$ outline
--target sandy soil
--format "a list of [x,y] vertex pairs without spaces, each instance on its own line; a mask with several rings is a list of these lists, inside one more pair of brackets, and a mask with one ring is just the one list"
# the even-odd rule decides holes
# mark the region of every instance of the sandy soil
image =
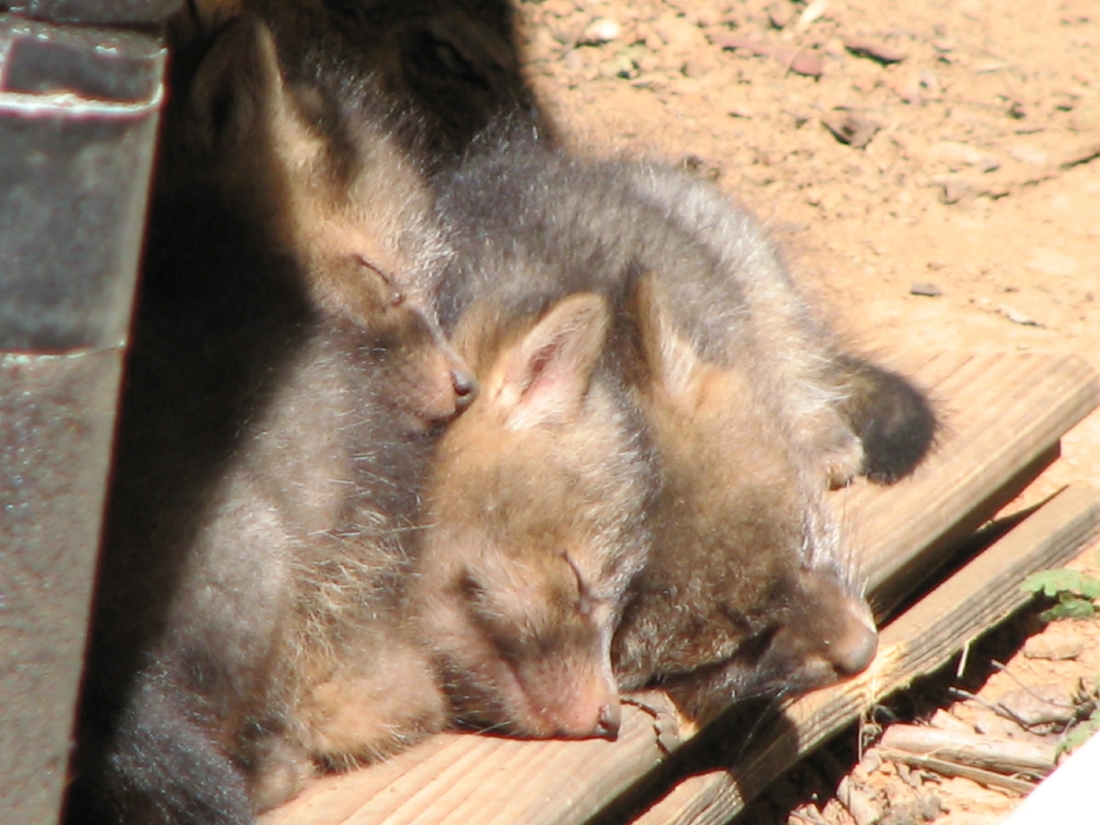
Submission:
[[[831,304],[837,326],[862,346],[897,351],[924,349],[1074,353],[1100,368],[1100,72],[1100,9],[1093,0],[931,0],[922,3],[816,0],[808,5],[781,0],[544,0],[519,4],[528,77],[570,141],[582,147],[660,156],[695,168],[758,211],[787,252],[796,271]],[[948,825],[996,823],[1015,803],[1015,794],[869,759],[856,766],[851,740],[797,768],[743,818],[753,822],[854,822],[850,813],[830,795],[845,771],[893,825],[931,820]],[[970,727],[1046,742],[1058,740],[1063,724],[1025,730],[982,708],[1023,685],[1073,693],[1080,681],[1100,675],[1100,622],[1091,619],[1044,626],[1030,614],[997,631],[987,646],[971,653],[969,688],[980,700],[951,704],[945,677],[920,689],[907,718],[927,718],[938,705]],[[1066,483],[1092,483],[1100,460],[1100,415],[1094,414],[1065,437],[1061,457],[1023,497],[1032,502]],[[1062,662],[1033,657],[1038,635],[1081,651]],[[1091,548],[1078,559],[1096,572],[1096,550]],[[999,656],[1008,669],[1002,673],[988,663]]]

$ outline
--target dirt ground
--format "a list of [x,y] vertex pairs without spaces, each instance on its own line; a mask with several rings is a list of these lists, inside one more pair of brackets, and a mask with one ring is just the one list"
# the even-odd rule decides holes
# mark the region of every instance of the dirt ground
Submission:
[[[837,326],[859,346],[889,351],[921,349],[1074,353],[1100,368],[1100,72],[1100,7],[1092,0],[929,0],[921,3],[815,0],[808,5],[784,0],[529,0],[518,5],[528,77],[570,141],[581,147],[656,156],[690,165],[756,210],[785,249],[797,274],[829,302]],[[1094,619],[1043,625],[1031,613],[996,632],[986,646],[970,653],[978,699],[952,704],[945,679],[924,688],[909,717],[926,719],[938,705],[972,729],[1030,741],[1056,742],[1064,723],[1025,730],[982,707],[1023,686],[1072,694],[1079,682],[1100,675],[1100,622]],[[892,825],[930,820],[948,825],[997,823],[1019,798],[1015,793],[876,761],[872,755],[848,774]],[[850,811],[830,796],[837,781],[856,759],[850,740],[798,768],[741,819],[757,823],[852,823]],[[1100,460],[1100,415],[1093,414],[1063,439],[1063,455],[1023,497],[1032,502],[1067,483],[1092,483]],[[1033,655],[1048,642],[1077,653],[1061,661]],[[1097,572],[1094,547],[1077,560]],[[1004,673],[988,663],[1001,656]]]

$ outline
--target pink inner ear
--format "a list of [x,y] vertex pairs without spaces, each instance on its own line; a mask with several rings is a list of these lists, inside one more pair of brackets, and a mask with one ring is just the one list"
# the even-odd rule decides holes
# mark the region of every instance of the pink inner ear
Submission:
[[509,427],[517,428],[555,422],[569,416],[587,392],[589,379],[599,356],[607,325],[606,305],[601,297],[593,295],[579,295],[565,299],[535,326],[508,355],[509,363],[505,372],[503,397],[512,400],[509,416]]

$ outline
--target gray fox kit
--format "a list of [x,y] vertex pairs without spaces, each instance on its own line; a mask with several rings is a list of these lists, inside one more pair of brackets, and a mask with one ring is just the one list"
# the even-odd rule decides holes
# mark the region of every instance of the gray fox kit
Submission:
[[[95,823],[240,823],[292,794],[316,761],[332,764],[384,754],[445,724],[447,708],[428,660],[405,626],[398,607],[418,538],[420,488],[440,429],[466,407],[477,389],[474,377],[417,298],[424,278],[415,265],[434,266],[445,247],[426,216],[422,174],[378,127],[369,99],[349,102],[322,86],[286,86],[278,69],[272,39],[264,26],[245,16],[223,32],[189,85],[175,96],[168,131],[178,139],[155,198],[141,298],[136,316],[86,685],[68,821]],[[320,130],[347,136],[336,148]],[[403,695],[388,706],[377,696]]]
[[[637,484],[645,519],[635,527],[649,558],[632,584],[611,652],[619,682],[629,689],[655,684],[669,686],[687,711],[698,717],[745,695],[806,689],[858,672],[868,665],[877,645],[874,624],[823,498],[825,488],[844,483],[858,471],[888,482],[910,472],[932,443],[936,422],[926,399],[905,380],[840,351],[811,310],[752,218],[702,183],[655,163],[586,161],[548,148],[527,128],[504,127],[477,143],[462,164],[436,181],[443,222],[477,229],[451,233],[456,254],[436,292],[441,321],[445,329],[483,326],[477,307],[522,304],[533,294],[599,294],[612,313],[605,360],[626,394],[618,403],[647,452],[648,484]],[[489,627],[477,610],[487,588],[456,584],[451,589],[473,628]],[[545,501],[534,504],[564,523],[575,505],[547,488]],[[531,607],[532,576],[525,576],[522,590],[506,597]],[[545,455],[522,456],[537,479]],[[513,639],[503,659],[518,656]],[[537,641],[517,648],[528,656]]]
[[459,719],[522,737],[615,737],[620,719],[618,692],[610,666],[610,643],[625,591],[643,561],[646,544],[643,518],[650,472],[638,429],[604,356],[611,323],[607,299],[591,292],[541,296],[529,291],[519,306],[484,295],[463,313],[453,331],[455,346],[476,371],[483,390],[468,411],[444,432],[425,494],[425,535],[411,591],[411,608]]

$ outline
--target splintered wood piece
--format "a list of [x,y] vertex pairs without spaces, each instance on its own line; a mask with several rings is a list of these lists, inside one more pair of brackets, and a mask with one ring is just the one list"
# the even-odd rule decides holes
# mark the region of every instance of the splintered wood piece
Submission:
[[993,771],[938,758],[897,752],[884,752],[884,756],[896,761],[901,761],[908,765],[950,777],[964,777],[987,787],[1008,790],[1020,795],[1026,795],[1037,787],[1036,783],[1014,777],[1004,775]]
[[946,731],[925,726],[894,724],[885,731],[878,746],[888,758],[915,756],[928,756],[959,764],[963,764],[1004,774],[1026,773],[1042,777],[1054,769],[1056,760],[1054,745],[1024,741],[960,731]]
[[[870,579],[870,596],[876,607],[893,608],[944,565],[953,548],[1010,500],[1056,455],[1059,436],[1096,406],[1100,391],[1095,374],[1080,358],[1034,355],[919,355],[888,363],[930,390],[946,423],[935,454],[911,477],[888,489],[860,482],[831,496],[838,516]],[[667,781],[684,750],[693,748],[694,727],[680,722],[671,706],[658,711],[659,696],[624,708],[624,724],[618,742],[519,741],[470,735],[442,734],[386,762],[350,774],[318,780],[298,798],[261,818],[262,825],[433,825],[437,823],[578,825],[587,821],[618,822],[639,787]],[[928,671],[1027,598],[1015,588],[1020,575],[1069,557],[1097,518],[1091,494],[1068,490],[1011,532],[1010,549],[1023,540],[1033,553],[1015,569],[1001,557],[986,580],[970,579],[938,602],[931,615],[906,616],[912,634],[903,636],[900,620],[884,632],[880,655],[869,673],[841,688],[809,695],[757,730],[749,745],[743,732],[708,725],[699,738],[726,737],[732,753],[748,753],[734,773],[715,771],[684,781],[642,821],[647,822],[724,822],[797,757],[855,718],[873,699],[905,685],[917,674]],[[951,605],[963,605],[966,616],[954,616]],[[688,744],[668,758],[680,740]]]
[[[810,694],[787,705],[757,731],[748,745],[741,745],[742,731],[729,731],[729,754],[743,753],[732,769],[718,769],[684,779],[675,789],[636,820],[636,825],[721,825],[735,815],[774,778],[858,716],[863,709],[946,663],[960,648],[1026,603],[1031,597],[1019,589],[1019,581],[1030,572],[1056,566],[1073,557],[1100,527],[1100,502],[1095,491],[1085,487],[1065,489],[882,630],[880,652],[869,670],[850,682]],[[721,738],[721,718],[705,736],[711,743]]]

